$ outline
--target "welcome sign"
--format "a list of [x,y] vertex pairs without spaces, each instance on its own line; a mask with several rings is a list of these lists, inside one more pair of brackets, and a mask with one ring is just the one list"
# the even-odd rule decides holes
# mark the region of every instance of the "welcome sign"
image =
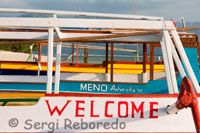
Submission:
[[42,97],[36,105],[32,106],[15,106],[0,107],[0,113],[1,117],[0,122],[1,127],[0,130],[2,132],[66,132],[194,132],[195,130],[191,113],[189,108],[181,111],[177,114],[170,115],[166,113],[167,105],[175,102],[177,98],[110,98],[106,97],[102,98],[92,97]]

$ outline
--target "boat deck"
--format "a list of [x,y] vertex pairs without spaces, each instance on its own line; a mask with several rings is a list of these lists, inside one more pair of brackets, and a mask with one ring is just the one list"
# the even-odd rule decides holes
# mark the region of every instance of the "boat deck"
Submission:
[[[61,72],[69,72],[86,73],[110,73],[111,68],[111,64],[108,64],[106,67],[103,63],[101,64],[77,64],[79,65],[67,63],[62,63],[61,66]],[[141,74],[143,71],[143,66],[142,62],[114,62],[113,67],[113,71],[114,73],[123,74]],[[0,69],[15,70],[23,70],[38,71],[38,64],[33,62],[17,62],[1,61],[0,64]],[[164,66],[162,62],[156,62],[154,65],[154,72],[164,72]],[[42,64],[41,62],[41,71],[47,71],[47,64],[43,62]],[[150,63],[146,64],[146,71],[149,72],[150,72]],[[54,63],[53,71],[55,71],[55,65]],[[106,71],[107,68],[107,72]]]

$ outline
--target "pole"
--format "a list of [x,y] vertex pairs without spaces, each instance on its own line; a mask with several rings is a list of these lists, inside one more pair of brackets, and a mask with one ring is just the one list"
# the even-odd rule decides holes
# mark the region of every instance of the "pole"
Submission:
[[145,42],[143,45],[143,73],[146,73],[146,69],[147,59],[147,44]]
[[196,91],[198,93],[200,93],[200,90],[198,82],[194,73],[191,66],[189,61],[185,52],[181,41],[176,30],[172,30],[171,33],[175,43],[176,47],[181,58],[187,72]]
[[154,48],[151,44],[150,46],[150,80],[153,80],[154,76]]
[[38,49],[38,75],[37,73],[38,77],[40,75],[41,67],[41,58],[42,48],[40,43],[39,42]]
[[76,51],[76,68],[78,65],[78,44],[77,42]]
[[111,76],[110,82],[113,82],[113,62],[114,48],[113,43],[111,43],[111,71],[110,75],[111,73],[110,78]]
[[74,43],[72,43],[72,66],[74,63]]
[[48,50],[47,65],[47,84],[46,93],[47,93],[51,94],[52,92],[52,74],[53,60],[53,29],[52,27],[48,29]]
[[108,43],[106,43],[106,54],[105,67],[105,73],[108,73]]
[[88,48],[87,45],[84,49],[84,63],[88,63]]
[[62,42],[59,42],[56,47],[57,47],[56,50],[56,64],[55,79],[55,88],[54,93],[57,94],[59,93],[59,89],[60,79],[60,68],[61,58],[61,54]]

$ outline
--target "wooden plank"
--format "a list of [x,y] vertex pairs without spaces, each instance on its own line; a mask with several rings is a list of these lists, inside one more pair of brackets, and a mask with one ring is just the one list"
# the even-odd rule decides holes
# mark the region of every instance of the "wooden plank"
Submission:
[[85,46],[84,51],[84,63],[88,63],[88,48],[89,47]]
[[[79,42],[95,40],[104,39],[118,38],[125,37],[135,36],[148,35],[157,34],[161,31],[156,30],[154,31],[144,31],[140,32],[124,33],[112,34],[106,35],[92,36],[76,37],[67,38],[59,39],[54,39],[54,42],[61,42],[59,41],[66,42]],[[49,41],[45,39],[42,40],[32,40],[24,41],[8,42],[0,42],[0,45],[6,45],[4,44],[8,45],[19,44],[36,43],[46,43]]]
[[[80,48],[85,49],[87,46],[87,49],[91,49],[100,50],[105,50],[105,47],[101,46],[95,46],[81,45],[79,43],[79,50]],[[114,51],[118,51],[129,52],[134,52],[134,53],[138,51],[134,50],[120,48],[114,48]],[[71,48],[71,46],[69,45],[64,45],[63,47]],[[108,48],[108,50],[111,50],[111,48]],[[76,46],[75,47],[76,49]]]
[[[111,28],[109,29],[101,29],[103,30],[94,29],[96,30],[92,29],[93,30],[89,29],[59,29],[63,32],[61,33],[103,33],[101,34],[106,33],[112,33],[116,32],[120,33],[121,31],[121,33],[126,32],[134,32],[139,30],[135,29],[124,29],[126,30],[122,29],[115,29]],[[12,32],[16,32],[20,33],[23,32],[27,32],[25,33],[30,32],[28,33],[33,32],[47,32],[48,30],[48,28],[37,28],[21,27],[14,27],[0,26],[2,32],[3,31],[11,32],[9,29],[12,29]],[[186,27],[184,28],[177,28],[177,31],[181,31],[196,30],[200,28],[198,27]],[[179,33],[179,35],[184,36],[186,35],[187,37],[188,34],[190,35],[195,37],[195,34],[193,33],[190,34],[188,33],[184,34],[186,33]],[[140,28],[140,31],[149,31],[147,30],[141,30]],[[27,31],[29,30],[35,30],[33,31]],[[21,30],[18,30],[19,29]]]
[[113,63],[114,53],[114,49],[113,51],[114,47],[112,42],[111,45],[111,69],[110,78],[111,76],[110,80],[111,84],[113,81]]
[[77,42],[76,47],[76,68],[78,65],[78,48],[79,44]]
[[42,51],[42,46],[39,42],[38,49],[38,63],[41,63],[41,59]]
[[185,44],[185,43],[187,44],[191,43],[189,44],[195,44],[196,42],[196,37],[191,38],[187,37],[189,38],[180,38],[182,43]]
[[197,27],[187,27],[181,28],[177,28],[177,31],[184,31],[195,30],[199,29],[198,25]]
[[150,80],[153,80],[154,78],[154,74],[153,76],[154,72],[154,48],[151,44],[150,47]]
[[74,43],[72,43],[72,66],[74,63]]
[[146,73],[146,69],[147,59],[147,44],[145,42],[143,45],[143,73]]
[[53,42],[54,44],[53,39],[55,38],[53,38],[54,36],[53,35],[54,29],[52,28],[47,29],[49,30],[48,37],[49,38],[48,41],[48,49],[47,64],[47,76],[46,89],[46,93],[52,93],[52,80],[53,74],[52,76],[53,64]]
[[106,43],[106,53],[105,66],[105,73],[108,73],[108,43]]
[[198,57],[199,69],[200,71],[200,47],[199,38],[200,37],[196,36],[197,48],[197,54],[199,58]]
[[[147,29],[158,30],[162,30],[163,26],[163,21],[157,21],[137,20],[130,20],[110,19],[94,19],[66,18],[15,18],[1,17],[0,20],[0,26],[27,27],[62,27],[87,28],[103,28],[122,29]],[[176,29],[171,21],[165,21],[165,25],[166,24],[168,29]]]

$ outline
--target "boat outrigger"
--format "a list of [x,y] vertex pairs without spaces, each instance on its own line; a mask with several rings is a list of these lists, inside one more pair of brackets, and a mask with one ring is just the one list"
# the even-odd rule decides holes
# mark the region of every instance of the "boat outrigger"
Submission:
[[[199,100],[198,95],[200,92],[199,84],[195,75],[198,70],[193,70],[186,53],[183,47],[189,47],[199,48],[198,36],[196,34],[176,31],[187,31],[195,28],[176,28],[173,22],[169,21],[165,21],[163,17],[154,17],[129,15],[106,14],[77,12],[12,9],[0,9],[0,13],[18,13],[41,14],[51,15],[51,18],[28,18],[12,17],[10,18],[0,17],[0,45],[26,44],[47,45],[48,49],[47,64],[39,60],[34,67],[38,67],[38,71],[36,75],[29,74],[21,75],[19,74],[7,75],[3,73],[14,66],[23,65],[34,65],[30,63],[18,62],[6,62],[1,61],[0,92],[1,101],[3,106],[0,109],[1,120],[0,121],[0,132],[196,132],[200,132]],[[61,49],[66,43],[73,47],[75,43],[93,44],[100,43],[105,46],[105,60],[100,65],[90,64],[66,63],[61,63]],[[143,61],[114,61],[114,56],[115,46],[119,44],[139,44],[143,46]],[[161,47],[163,57],[163,61],[154,61],[154,47]],[[23,102],[39,102],[31,106],[4,106],[10,103]],[[53,63],[53,53],[54,45],[56,45],[56,63]],[[59,18],[60,15],[69,16],[76,16],[79,18]],[[193,59],[198,59],[199,52],[195,51]],[[150,60],[148,63],[147,54],[148,48],[150,51]],[[27,72],[29,70],[16,68],[19,71]],[[138,67],[138,70],[134,69],[131,67]],[[159,71],[155,68],[163,68]],[[187,107],[191,107],[192,113]],[[41,74],[42,70],[47,73]],[[110,52],[110,62],[109,59],[109,50]]]

